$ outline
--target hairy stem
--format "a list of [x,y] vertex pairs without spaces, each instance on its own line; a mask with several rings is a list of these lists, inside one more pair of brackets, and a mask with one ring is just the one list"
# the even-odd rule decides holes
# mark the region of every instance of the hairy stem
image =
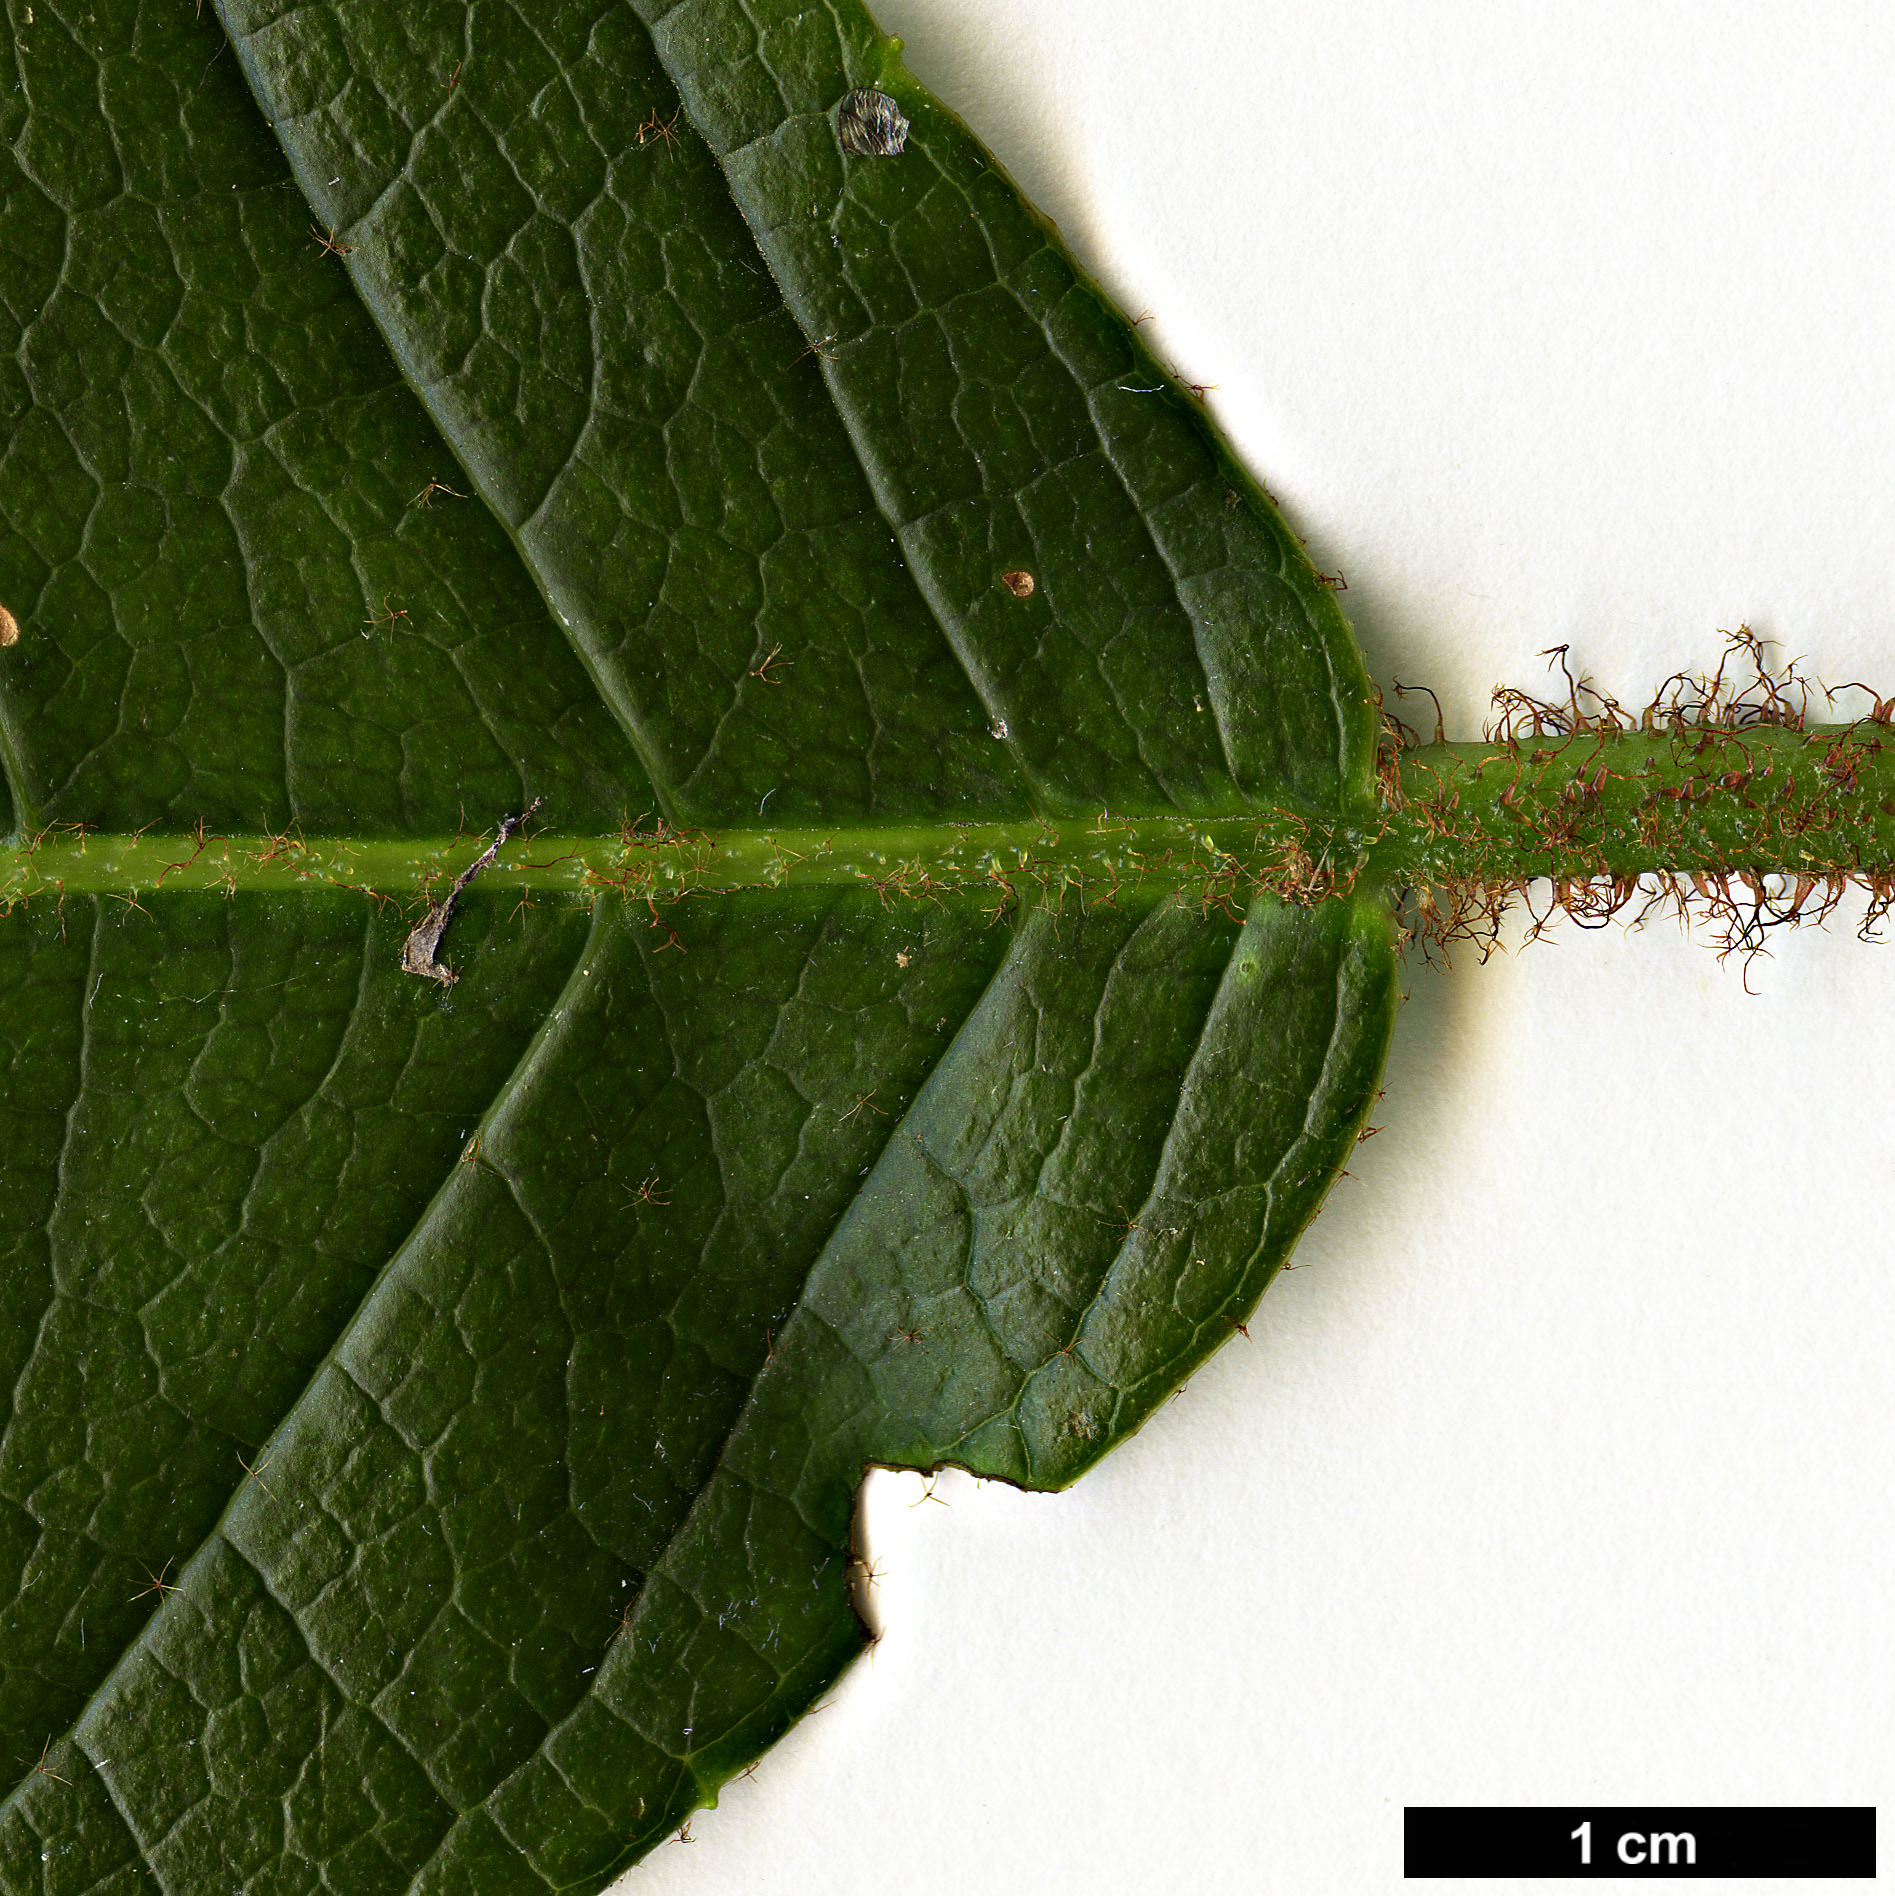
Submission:
[[[1029,895],[1070,892],[1087,901],[1177,892],[1229,908],[1261,889],[1309,902],[1368,878],[1400,889],[1463,885],[1513,891],[1539,878],[1573,885],[1640,876],[1854,878],[1879,886],[1895,875],[1895,728],[1866,722],[1818,729],[1695,727],[1663,732],[1590,730],[1553,737],[1419,746],[1386,761],[1383,810],[1374,817],[1335,824],[1293,811],[1211,820],[1113,814],[998,824],[926,824],[872,829],[634,830],[611,836],[514,836],[498,849],[489,876],[498,888],[578,894],[605,889],[653,902],[779,887],[871,886],[891,901],[980,889],[1004,906]],[[108,835],[57,827],[0,850],[0,906],[99,892],[134,901],[158,891],[352,889],[426,905],[479,852],[486,838],[384,840],[255,836]]]
[[1411,750],[1399,759],[1399,809],[1367,850],[1366,872],[1399,885],[1597,880],[1656,873],[1886,876],[1895,870],[1895,728],[1867,722],[1843,727],[1691,727],[1659,733],[1594,731],[1513,742],[1434,744]]

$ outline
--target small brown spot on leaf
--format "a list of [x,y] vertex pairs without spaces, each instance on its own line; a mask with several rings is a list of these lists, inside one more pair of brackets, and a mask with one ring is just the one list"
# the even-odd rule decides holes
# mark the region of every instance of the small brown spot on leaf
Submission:
[[12,647],[18,643],[20,636],[20,627],[14,614],[4,605],[0,605],[0,647]]
[[1001,574],[1002,582],[1015,598],[1024,599],[1032,597],[1036,590],[1036,582],[1033,574],[1025,569],[1013,569]]

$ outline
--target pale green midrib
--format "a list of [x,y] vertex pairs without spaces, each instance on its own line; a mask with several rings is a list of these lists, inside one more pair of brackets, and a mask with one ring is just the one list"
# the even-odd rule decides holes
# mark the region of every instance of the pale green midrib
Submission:
[[[924,895],[933,887],[1041,879],[1173,886],[1281,851],[1317,826],[1294,812],[1272,812],[1240,817],[1099,817],[958,824],[942,822],[811,829],[676,831],[643,837],[542,835],[509,843],[475,887],[490,890],[709,894],[790,887],[884,886],[890,894]],[[483,838],[298,838],[262,835],[134,835],[62,830],[0,847],[0,907],[92,893],[134,900],[151,894],[193,891],[308,893],[350,889],[419,903],[425,894],[445,895],[447,882],[481,851]]]
[[[612,835],[539,835],[511,841],[477,886],[488,892],[587,896],[602,889],[650,900],[786,889],[874,888],[891,900],[985,890],[1004,902],[1031,892],[1078,891],[1087,903],[1186,888],[1214,903],[1256,884],[1305,900],[1361,877],[1396,885],[1463,880],[1498,885],[1547,876],[1577,878],[1652,872],[1895,873],[1895,731],[1864,721],[1850,726],[1584,734],[1534,741],[1426,745],[1403,756],[1392,806],[1365,818],[1287,805],[1246,815],[1112,815],[958,823],[942,819],[813,827],[624,830]],[[129,902],[180,891],[311,893],[352,890],[420,912],[482,850],[486,837],[313,837],[259,834],[111,834],[66,824],[0,845],[0,911],[97,894]]]
[[[1369,820],[1288,807],[1244,815],[1166,815],[758,829],[655,831],[583,836],[542,835],[510,843],[482,881],[484,890],[589,896],[604,888],[635,899],[861,887],[914,900],[984,888],[1005,902],[1027,891],[1080,891],[1088,903],[1188,887],[1217,902],[1254,883],[1302,899],[1366,878],[1399,886],[1464,881],[1496,886],[1541,878],[1740,872],[1895,875],[1895,747],[1873,723],[1826,728],[1567,736],[1538,747],[1504,743],[1428,745],[1401,758],[1399,798]],[[0,843],[0,915],[73,897],[108,896],[127,902],[182,892],[310,894],[351,891],[419,913],[481,851],[485,837],[314,837],[258,833],[111,833],[66,823]]]

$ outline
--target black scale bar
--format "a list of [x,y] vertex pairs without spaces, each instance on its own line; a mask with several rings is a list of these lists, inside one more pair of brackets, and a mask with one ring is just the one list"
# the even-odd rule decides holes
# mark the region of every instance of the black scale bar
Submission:
[[1405,1874],[1407,1878],[1549,1877],[1586,1878],[1762,1877],[1873,1878],[1876,1874],[1875,1807],[1579,1807],[1551,1809],[1410,1807],[1405,1814]]

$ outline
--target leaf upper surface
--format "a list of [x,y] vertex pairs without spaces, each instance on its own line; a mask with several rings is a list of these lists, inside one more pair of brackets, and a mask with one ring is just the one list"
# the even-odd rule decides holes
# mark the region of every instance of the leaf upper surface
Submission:
[[[1366,799],[1374,730],[1363,672],[1345,623],[1290,534],[1191,405],[960,123],[913,84],[859,6],[724,6],[431,10],[432,34],[365,1],[327,9],[232,6],[238,47],[319,215],[350,230],[355,275],[402,362],[535,567],[551,601],[682,811],[695,820],[736,821],[774,791],[772,816],[1016,807],[1022,781],[1045,810],[1180,807],[1211,814],[1287,793],[1324,807]],[[914,127],[898,160],[850,157],[836,139],[835,108],[853,85],[892,86]],[[444,98],[432,68],[463,56],[479,90]],[[810,745],[811,706],[847,755]],[[754,676],[772,648],[792,662],[777,684]],[[1001,583],[1009,570],[1035,575],[1027,600]]]
[[1,285],[0,593],[25,632],[6,658],[3,735],[16,819],[135,829],[144,824],[397,833],[452,829],[462,813],[518,805],[527,778],[579,823],[612,823],[652,798],[635,756],[563,641],[546,638],[544,609],[499,526],[476,505],[414,502],[435,478],[460,489],[452,454],[398,375],[359,301],[311,240],[309,215],[216,33],[125,5],[42,9],[13,36],[0,132],[10,150],[0,189],[8,264]]
[[[398,972],[407,916],[337,891],[38,900],[0,926],[0,1367],[0,1743],[19,1781],[0,1813],[0,1889],[596,1889],[781,1733],[862,1646],[847,1587],[854,1488],[876,1460],[1063,1486],[1138,1423],[1247,1313],[1331,1182],[1372,1098],[1394,1003],[1392,942],[1379,894],[1238,913],[1146,889],[1115,904],[894,900],[867,887],[535,906],[477,884],[454,924],[451,993]],[[607,830],[652,804],[692,821],[885,824],[1116,809],[1359,811],[1370,795],[1367,691],[1345,623],[1272,507],[974,141],[851,6],[226,7],[229,33],[109,1],[41,6],[15,36],[5,129],[0,592],[24,633],[0,659],[0,747],[21,822],[415,836],[542,796],[563,828]],[[889,90],[913,124],[899,157],[844,154],[834,108],[859,83]]]

